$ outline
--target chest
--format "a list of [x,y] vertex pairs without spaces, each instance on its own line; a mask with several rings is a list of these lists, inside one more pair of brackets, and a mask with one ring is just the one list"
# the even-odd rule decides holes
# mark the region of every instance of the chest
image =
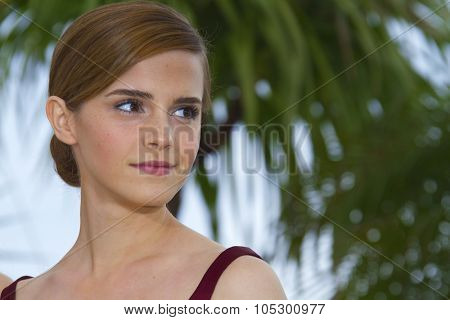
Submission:
[[17,293],[17,299],[42,299],[51,300],[55,299],[74,300],[100,300],[121,299],[130,300],[152,300],[157,299],[166,300],[188,300],[195,290],[203,275],[203,270],[199,270],[190,266],[180,266],[177,268],[171,268],[165,271],[159,270],[149,270],[145,272],[132,272],[124,274],[120,276],[113,276],[98,282],[89,280],[75,282],[68,279],[63,282],[45,282],[43,281],[32,290],[24,290]]

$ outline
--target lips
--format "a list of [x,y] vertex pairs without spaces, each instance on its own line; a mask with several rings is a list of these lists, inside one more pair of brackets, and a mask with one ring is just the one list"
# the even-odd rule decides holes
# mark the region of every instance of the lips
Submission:
[[170,173],[170,170],[176,166],[169,163],[170,162],[162,161],[146,161],[148,162],[143,162],[136,164],[129,164],[132,166],[140,170],[140,172],[141,172],[154,175],[166,175]]
[[165,167],[169,168],[174,166],[165,161],[146,161],[148,162],[143,162],[136,164],[132,164],[132,166],[145,167],[143,166],[156,167]]

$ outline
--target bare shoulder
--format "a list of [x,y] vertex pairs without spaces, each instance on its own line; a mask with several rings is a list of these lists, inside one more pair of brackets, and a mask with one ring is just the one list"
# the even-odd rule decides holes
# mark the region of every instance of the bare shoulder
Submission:
[[0,291],[2,290],[13,282],[14,281],[5,275],[0,273]]
[[282,287],[280,280],[269,264],[263,260],[249,255],[245,255],[238,258],[231,263],[225,270],[219,279],[213,294],[212,299],[223,300],[233,299],[240,300],[283,300],[287,299],[286,295]]
[[[226,248],[219,243],[205,236],[183,224],[177,220],[175,220],[176,228],[177,247],[177,251],[181,252],[196,251],[218,253],[226,249]],[[182,250],[184,245],[186,246],[185,250]],[[188,250],[188,248],[193,249],[195,250]]]

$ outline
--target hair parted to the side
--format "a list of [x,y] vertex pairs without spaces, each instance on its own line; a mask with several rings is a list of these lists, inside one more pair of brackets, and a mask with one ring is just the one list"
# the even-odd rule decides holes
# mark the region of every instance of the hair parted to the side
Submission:
[[[57,43],[53,53],[50,70],[48,95],[57,96],[64,100],[69,110],[76,112],[85,101],[97,95],[109,86],[123,73],[137,63],[156,54],[174,50],[184,50],[201,55],[203,62],[204,78],[203,82],[204,86],[202,112],[202,123],[205,118],[205,113],[211,108],[211,79],[205,41],[184,16],[172,8],[160,3],[145,1],[135,1],[109,4],[98,7],[79,16],[67,29]],[[80,186],[79,170],[70,145],[64,144],[54,134],[50,143],[50,150],[55,163],[56,171],[67,184],[76,187]]]

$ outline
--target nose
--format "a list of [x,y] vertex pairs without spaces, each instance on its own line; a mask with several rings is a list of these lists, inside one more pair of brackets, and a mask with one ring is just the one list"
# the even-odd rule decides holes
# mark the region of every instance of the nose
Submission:
[[169,116],[166,111],[164,109],[153,112],[153,115],[150,115],[149,119],[144,126],[140,128],[142,131],[142,139],[145,149],[152,149],[163,150],[173,145],[173,135],[169,120]]

